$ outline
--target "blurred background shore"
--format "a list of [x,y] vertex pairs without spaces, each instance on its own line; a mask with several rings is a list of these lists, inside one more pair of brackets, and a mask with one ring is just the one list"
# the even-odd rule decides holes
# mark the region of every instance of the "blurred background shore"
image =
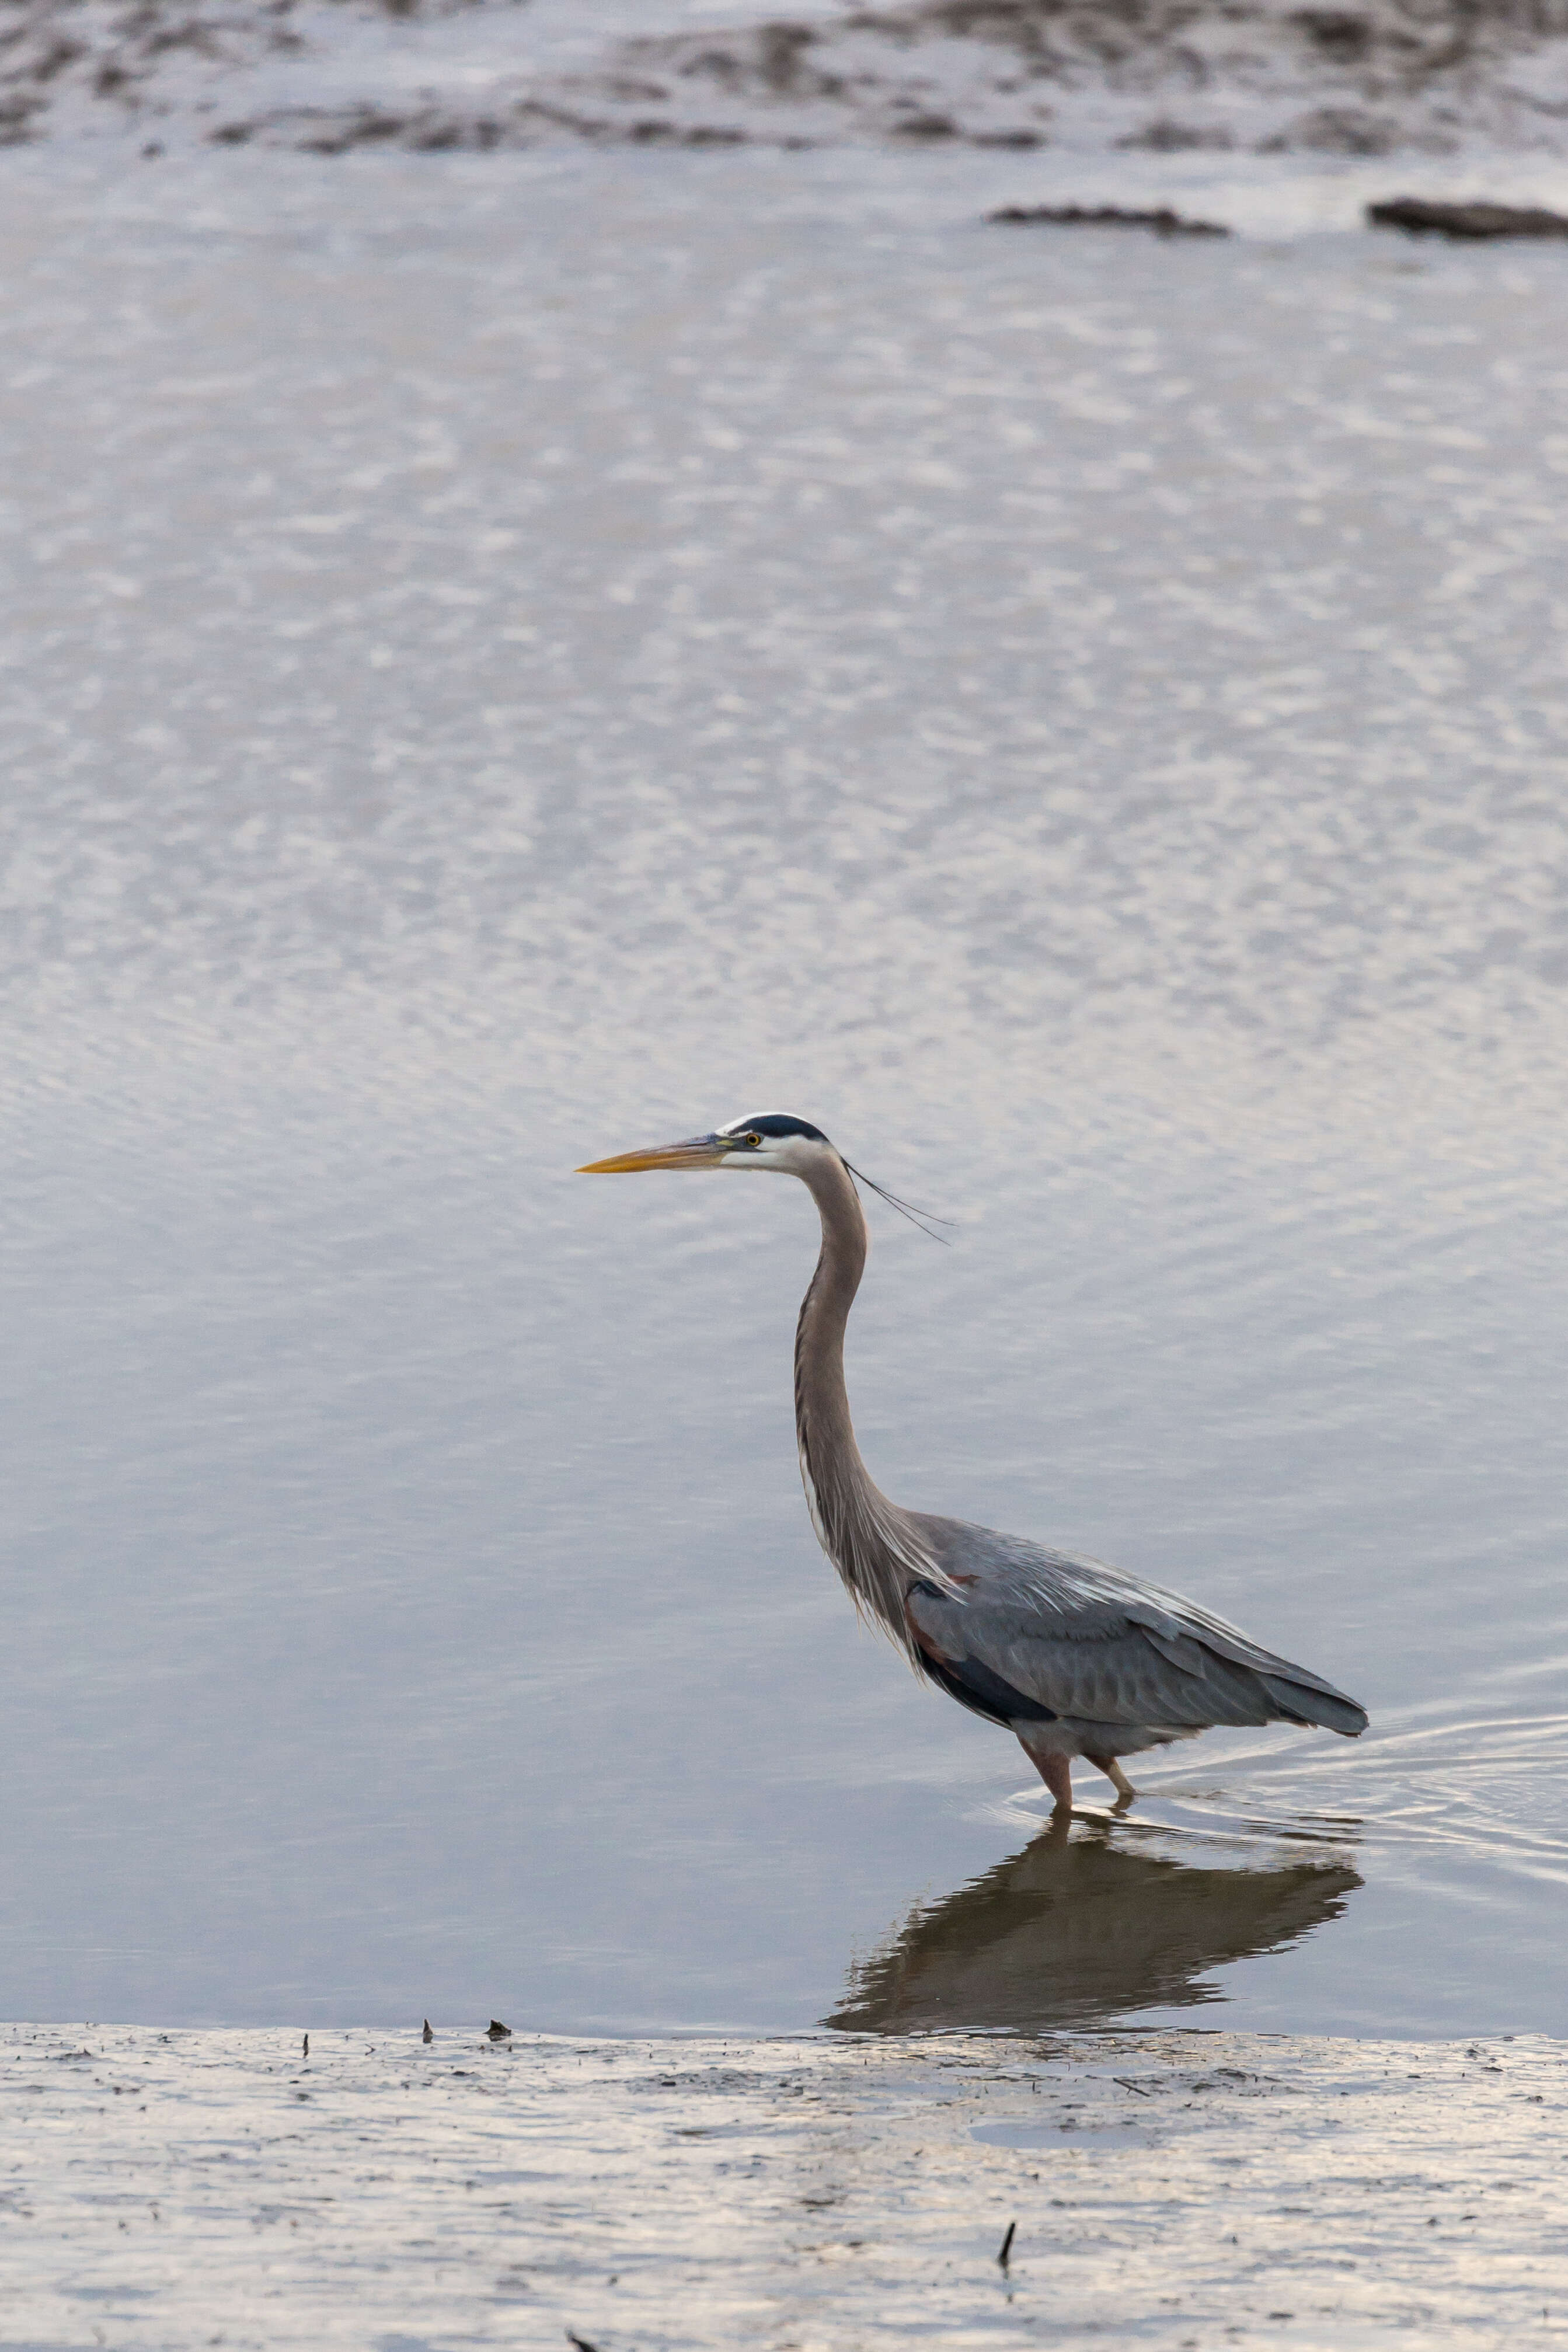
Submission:
[[598,144],[805,147],[860,141],[908,149],[1105,150],[1135,161],[1191,152],[1266,157],[1450,156],[1479,141],[1518,161],[1561,156],[1568,117],[1568,14],[1561,0],[1356,0],[1331,7],[1255,0],[936,0],[875,7],[823,0],[771,11],[750,0],[668,0],[656,10],[631,0],[12,0],[0,42],[0,131],[13,139],[143,134],[150,143],[253,141],[335,153],[361,144],[486,151],[577,139]]

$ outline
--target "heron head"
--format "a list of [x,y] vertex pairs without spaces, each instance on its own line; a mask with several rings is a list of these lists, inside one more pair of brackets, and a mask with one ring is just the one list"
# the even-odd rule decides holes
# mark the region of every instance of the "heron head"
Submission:
[[825,1154],[837,1160],[839,1156],[819,1128],[791,1115],[767,1114],[737,1119],[717,1131],[677,1143],[626,1152],[585,1165],[576,1172],[603,1173],[687,1169],[741,1168],[804,1176]]
[[935,1241],[944,1239],[931,1225],[952,1222],[916,1209],[847,1161],[818,1128],[792,1115],[764,1114],[737,1119],[712,1133],[677,1143],[623,1153],[582,1167],[576,1172],[614,1173],[662,1170],[739,1168],[795,1175],[818,1192],[817,1181],[827,1166],[865,1185]]

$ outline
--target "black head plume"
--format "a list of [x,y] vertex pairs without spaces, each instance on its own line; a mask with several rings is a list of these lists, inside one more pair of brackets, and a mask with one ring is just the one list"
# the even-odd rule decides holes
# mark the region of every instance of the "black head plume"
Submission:
[[938,1224],[952,1225],[955,1221],[938,1216],[935,1213],[922,1211],[907,1202],[845,1160],[843,1164],[854,1179],[865,1185],[929,1237],[944,1246],[951,1245],[946,1235],[933,1231],[932,1226]]

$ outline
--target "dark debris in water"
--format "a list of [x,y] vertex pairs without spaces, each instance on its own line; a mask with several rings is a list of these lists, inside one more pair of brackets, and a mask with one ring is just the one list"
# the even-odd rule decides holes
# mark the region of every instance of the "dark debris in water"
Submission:
[[1474,241],[1520,237],[1568,238],[1568,216],[1540,207],[1517,207],[1487,201],[1441,202],[1405,196],[1367,205],[1366,217],[1370,226],[1394,228],[1414,235],[1438,235],[1458,240]]
[[1163,237],[1182,236],[1226,236],[1232,233],[1226,226],[1185,217],[1166,207],[1144,211],[1114,206],[1085,207],[1074,205],[1064,206],[1041,205],[1037,206],[1010,205],[999,208],[987,215],[990,222],[1009,225],[1131,227],[1148,229]]

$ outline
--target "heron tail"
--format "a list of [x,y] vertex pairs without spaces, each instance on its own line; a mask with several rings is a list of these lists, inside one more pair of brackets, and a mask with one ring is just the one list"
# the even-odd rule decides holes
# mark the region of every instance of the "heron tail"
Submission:
[[1369,1719],[1366,1711],[1352,1699],[1318,1685],[1309,1685],[1275,1675],[1259,1672],[1258,1678],[1286,1720],[1328,1729],[1348,1738],[1358,1738],[1367,1727]]

